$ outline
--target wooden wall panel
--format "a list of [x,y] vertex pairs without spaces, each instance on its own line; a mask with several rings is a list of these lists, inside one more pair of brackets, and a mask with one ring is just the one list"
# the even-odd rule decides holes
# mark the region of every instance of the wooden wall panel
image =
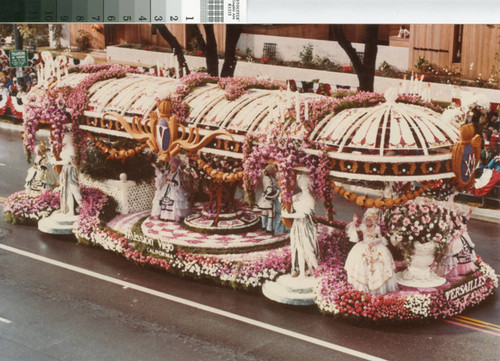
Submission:
[[[418,56],[423,56],[432,63],[439,65],[441,67],[458,67],[463,77],[469,79],[476,79],[481,73],[481,77],[484,81],[490,76],[492,67],[495,63],[494,57],[496,52],[500,51],[500,30],[499,26],[489,27],[486,25],[464,25],[461,58],[460,63],[453,63],[453,56],[454,34],[455,25],[411,25],[410,30],[410,46],[409,69],[413,71]],[[473,63],[472,70],[469,66]],[[423,49],[433,49],[431,50],[421,50]],[[439,52],[434,50],[442,50]]]
[[85,33],[89,39],[89,45],[91,49],[105,49],[105,37],[103,31],[99,32],[93,32],[91,28],[92,24],[69,24],[70,40],[70,45],[73,47],[79,47],[77,39],[81,31],[85,32]]
[[262,35],[277,36],[322,40],[329,40],[329,25],[245,25],[243,29],[243,33],[250,34]]
[[[244,26],[243,33],[251,34],[275,36],[291,37],[318,40],[336,40],[332,25],[322,24],[315,25],[310,24],[306,25],[248,25]],[[345,24],[343,28],[347,38],[350,42],[363,43],[364,41],[365,25]],[[378,39],[380,44],[387,45],[389,42],[389,37],[398,34],[400,25],[395,25],[383,24],[379,26]]]
[[451,66],[453,46],[453,35],[454,25],[426,24],[410,25],[410,37],[409,46],[410,50],[409,61],[409,69],[414,69],[414,66],[419,56],[422,56],[429,61],[440,66]]
[[[460,65],[462,70],[462,74],[467,78],[472,79],[476,79],[481,73],[481,77],[484,81],[490,76],[492,67],[495,63],[495,54],[500,51],[500,29],[498,26],[490,27],[483,25],[464,25],[464,37],[462,51],[462,57]],[[473,62],[472,70],[470,66]]]
[[[106,41],[107,45],[113,45],[126,43],[137,44],[144,44],[168,48],[169,46],[167,42],[159,35],[152,35],[152,26],[149,24],[110,24],[105,26],[106,28]],[[184,25],[167,25],[168,28],[178,40],[181,45],[185,47],[186,41],[186,33]]]

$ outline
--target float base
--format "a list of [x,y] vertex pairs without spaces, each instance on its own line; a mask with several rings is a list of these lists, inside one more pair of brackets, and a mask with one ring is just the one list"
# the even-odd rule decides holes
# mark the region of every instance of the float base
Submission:
[[281,303],[293,305],[304,306],[315,304],[316,297],[314,291],[317,280],[313,277],[298,277],[294,278],[289,274],[280,276],[276,281],[269,281],[265,282],[262,288],[263,294],[268,298],[274,301]]

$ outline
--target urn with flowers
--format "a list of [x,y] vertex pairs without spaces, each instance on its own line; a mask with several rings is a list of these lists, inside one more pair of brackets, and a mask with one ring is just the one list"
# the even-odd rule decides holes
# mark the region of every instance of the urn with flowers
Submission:
[[438,202],[422,198],[419,198],[399,207],[395,207],[391,213],[386,216],[385,221],[388,227],[391,243],[400,250],[409,266],[406,270],[397,273],[397,279],[400,284],[411,287],[435,287],[445,283],[447,279],[437,276],[430,267],[439,263],[445,254],[451,239],[458,230],[454,219],[458,216]]

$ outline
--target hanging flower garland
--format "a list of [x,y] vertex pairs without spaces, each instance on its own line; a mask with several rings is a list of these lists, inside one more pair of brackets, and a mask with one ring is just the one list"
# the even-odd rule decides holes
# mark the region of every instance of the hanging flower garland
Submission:
[[41,121],[49,122],[51,132],[50,141],[54,153],[58,155],[61,150],[65,131],[64,125],[69,121],[65,109],[64,95],[68,90],[65,88],[60,88],[48,89],[38,88],[29,95],[27,104],[25,104],[23,128],[23,144],[29,161],[34,150],[37,132]]
[[[364,92],[348,93],[345,98],[321,98],[311,100],[306,110],[305,102],[301,100],[298,105],[291,103],[278,120],[272,121],[273,128],[265,134],[247,134],[243,147],[244,158],[243,162],[244,172],[244,189],[251,194],[261,178],[262,170],[267,162],[278,164],[284,201],[290,201],[294,186],[295,176],[294,166],[305,166],[313,179],[312,189],[324,203],[328,213],[333,215],[333,206],[328,204],[334,191],[348,200],[366,208],[376,207],[382,209],[389,209],[396,205],[404,204],[409,200],[414,199],[428,189],[428,184],[394,199],[386,198],[376,199],[347,192],[344,188],[329,181],[329,171],[337,161],[328,158],[327,151],[322,145],[310,141],[309,134],[325,116],[347,109],[373,106],[385,101],[383,95],[375,93]],[[388,166],[367,163],[363,166],[366,173],[380,174],[385,172]],[[357,162],[339,160],[339,167],[344,172],[356,172],[359,166]],[[415,169],[414,163],[406,165],[395,165],[391,167],[396,174],[403,174]],[[421,104],[421,98],[409,97],[402,97],[400,101],[430,107],[434,107],[433,103]],[[306,155],[304,149],[322,150],[318,155]],[[426,173],[439,171],[439,166],[425,167]],[[307,109],[307,116],[303,115]]]

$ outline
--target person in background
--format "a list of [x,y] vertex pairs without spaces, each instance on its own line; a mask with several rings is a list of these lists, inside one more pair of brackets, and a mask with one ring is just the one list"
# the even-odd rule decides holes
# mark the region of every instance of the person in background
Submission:
[[488,121],[487,126],[490,131],[492,131],[496,129],[498,131],[500,131],[500,122],[498,114],[498,109],[497,111],[492,113],[489,120]]
[[1,84],[0,82],[0,101],[2,101],[7,97],[9,96],[9,92],[8,91],[2,82]]
[[499,130],[497,129],[493,129],[492,132],[490,140],[490,144],[493,148],[497,154],[500,153],[500,139]]
[[483,129],[481,135],[482,133],[482,147],[480,148],[484,148],[486,144],[489,144],[490,142],[490,131],[487,129]]
[[500,171],[500,155],[496,155],[494,159],[493,159],[488,163],[487,168],[490,169],[497,171]]
[[160,210],[159,219],[164,220],[180,222],[183,219],[189,214],[189,204],[186,192],[183,186],[183,182],[181,174],[180,161],[176,158],[171,158],[166,176],[165,183],[163,187],[162,197],[160,201]]
[[407,30],[405,25],[401,25],[398,36],[400,38],[407,38],[411,35],[410,34],[409,30]]
[[492,159],[494,159],[497,155],[497,154],[491,144],[487,143],[489,144],[486,144],[484,149],[481,151],[480,155],[480,159],[483,165],[488,165]]

